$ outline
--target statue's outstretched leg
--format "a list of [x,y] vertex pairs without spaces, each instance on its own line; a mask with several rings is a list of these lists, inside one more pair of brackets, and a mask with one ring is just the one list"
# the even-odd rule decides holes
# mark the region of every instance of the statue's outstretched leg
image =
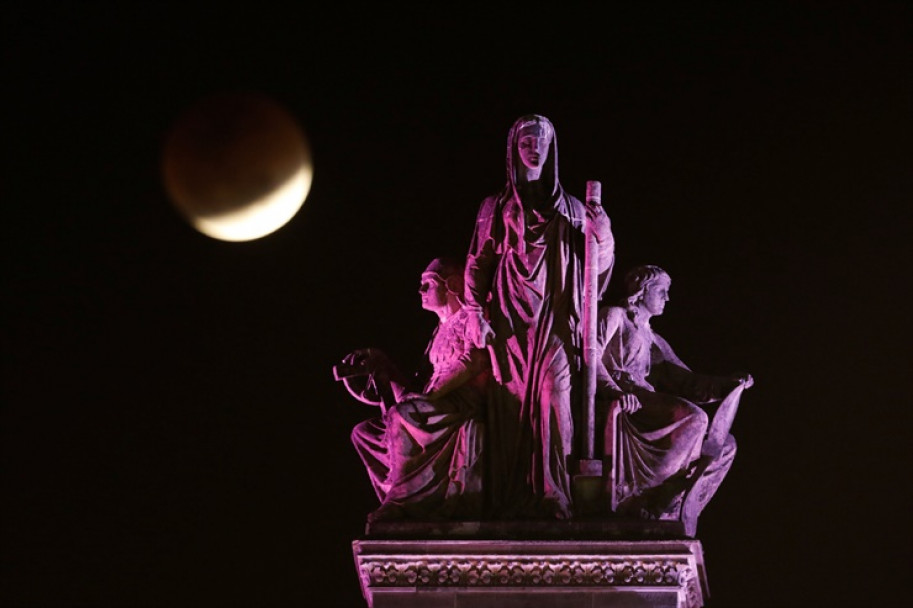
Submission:
[[736,443],[733,436],[729,435],[723,444],[721,452],[718,457],[703,456],[699,459],[691,477],[691,486],[684,495],[681,505],[681,519],[685,527],[685,533],[690,537],[695,537],[698,517],[716,492],[732,465],[736,451]]
[[689,476],[690,486],[682,497],[680,511],[686,534],[691,537],[695,537],[698,517],[717,490],[732,464],[736,450],[735,440],[730,432],[745,385],[741,383],[727,395],[718,408],[711,422],[701,450],[701,456],[694,465]]

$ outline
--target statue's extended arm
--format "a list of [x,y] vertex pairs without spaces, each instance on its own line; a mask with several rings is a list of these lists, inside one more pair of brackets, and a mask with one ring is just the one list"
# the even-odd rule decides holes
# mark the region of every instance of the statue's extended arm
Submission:
[[467,327],[471,341],[477,348],[484,348],[494,334],[484,315],[492,287],[493,273],[498,257],[495,236],[495,198],[489,198],[484,201],[477,216],[476,224],[467,256],[464,278],[464,297],[470,322]]
[[478,213],[474,230],[466,260],[465,279],[465,300],[468,305],[483,307],[487,304],[488,296],[492,286],[492,273],[497,260],[495,232],[495,201],[492,197],[484,201]]
[[659,390],[681,396],[697,403],[708,403],[721,400],[734,389],[741,384],[747,389],[753,385],[753,379],[750,374],[738,373],[727,375],[715,375],[695,373],[677,356],[667,341],[658,334],[654,334],[654,342],[651,355],[652,359],[651,381]]

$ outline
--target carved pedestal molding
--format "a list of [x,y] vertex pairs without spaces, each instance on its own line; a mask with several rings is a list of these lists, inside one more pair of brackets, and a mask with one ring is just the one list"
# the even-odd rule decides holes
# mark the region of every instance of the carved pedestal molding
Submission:
[[702,548],[698,540],[642,541],[592,541],[414,540],[355,540],[352,545],[363,594],[370,608],[444,608],[528,606],[552,606],[564,608],[607,608],[617,606],[700,608],[708,595]]

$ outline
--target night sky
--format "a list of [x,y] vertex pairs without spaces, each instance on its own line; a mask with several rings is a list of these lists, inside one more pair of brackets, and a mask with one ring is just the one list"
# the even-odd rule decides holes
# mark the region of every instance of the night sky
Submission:
[[[616,280],[635,264],[659,264],[672,276],[671,302],[653,325],[693,369],[710,373],[751,372],[757,384],[744,394],[733,432],[740,448],[732,470],[699,522],[713,607],[887,606],[911,571],[911,297],[909,204],[913,193],[911,8],[900,2],[794,2],[786,3],[610,3],[597,12],[531,9],[467,12],[458,5],[376,10],[271,6],[164,9],[148,4],[8,4],[3,10],[3,258],[2,391],[0,395],[0,604],[11,607],[313,606],[317,588],[335,598],[319,606],[363,607],[350,547],[377,501],[349,439],[351,427],[377,410],[353,400],[330,371],[349,350],[379,346],[410,371],[417,363],[437,319],[418,305],[419,274],[433,257],[466,254],[479,202],[503,185],[507,129],[523,113],[544,113],[556,126],[561,184],[582,199],[587,180],[599,180],[617,242]],[[206,94],[254,90],[274,98],[298,118],[312,146],[315,174],[310,196],[294,219],[272,235],[246,243],[219,242],[194,231],[168,204],[158,166],[164,134],[180,112]]]

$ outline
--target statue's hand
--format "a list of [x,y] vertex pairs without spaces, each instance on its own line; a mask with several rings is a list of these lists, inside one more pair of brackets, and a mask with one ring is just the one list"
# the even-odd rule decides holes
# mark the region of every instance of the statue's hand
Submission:
[[607,214],[601,204],[587,201],[585,204],[585,209],[587,220],[593,228],[593,231],[598,241],[601,242],[607,238],[611,238],[611,223]]
[[753,386],[754,380],[751,374],[745,373],[737,373],[732,376],[733,381],[747,389]]
[[334,372],[338,380],[342,380],[345,387],[352,396],[364,403],[377,406],[382,405],[385,396],[391,389],[391,378],[396,372],[392,362],[383,351],[372,348],[354,350],[342,359],[342,363],[334,368]]
[[642,405],[637,396],[631,393],[624,393],[618,398],[622,411],[630,414],[635,412],[642,408]]
[[377,375],[382,377],[386,377],[390,375],[393,369],[393,365],[388,356],[382,351],[375,348],[365,348],[352,351],[343,358],[342,363],[353,370],[357,370],[363,375]]
[[367,362],[369,357],[370,349],[359,349],[345,355],[342,360],[342,364],[353,371],[358,370],[363,373],[367,373]]
[[476,306],[468,306],[468,317],[466,329],[468,334],[468,338],[476,348],[486,348],[487,344],[495,337],[495,333],[486,319],[481,308]]

